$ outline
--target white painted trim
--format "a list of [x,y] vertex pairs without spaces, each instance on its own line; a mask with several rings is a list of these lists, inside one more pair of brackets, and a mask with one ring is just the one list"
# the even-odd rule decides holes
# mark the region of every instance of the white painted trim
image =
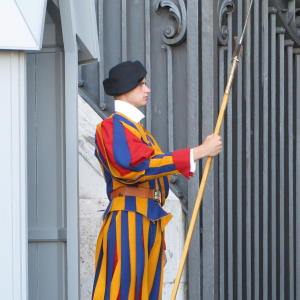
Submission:
[[90,60],[95,59],[100,60],[100,56],[98,36],[97,27],[97,21],[95,5],[95,0],[84,0],[86,1],[78,0],[73,0],[74,8],[76,32],[77,35],[86,47],[85,51],[90,53],[83,54],[89,58]]
[[47,0],[45,0],[1,0],[0,19],[0,49],[19,50],[39,50],[42,46]]
[[0,273],[0,284],[1,298],[8,300],[24,300],[28,299],[28,255],[27,232],[27,132],[26,121],[27,123],[26,101],[26,55],[22,52],[12,52],[4,51],[0,53],[0,72],[1,92],[2,100],[0,114],[0,141],[5,141],[2,145],[0,155],[0,177],[1,187],[0,216],[0,228],[1,244],[5,247],[0,247],[1,264]]
[[77,104],[78,90],[78,49],[76,39],[76,30],[74,18],[74,8],[71,0],[60,1],[60,9],[65,55],[65,76],[64,80],[65,98],[65,117],[66,155],[66,191],[67,213],[67,269],[68,285],[67,289],[68,299],[76,300],[80,300],[80,288],[79,249],[79,187],[78,183],[79,179],[78,168],[78,108]]

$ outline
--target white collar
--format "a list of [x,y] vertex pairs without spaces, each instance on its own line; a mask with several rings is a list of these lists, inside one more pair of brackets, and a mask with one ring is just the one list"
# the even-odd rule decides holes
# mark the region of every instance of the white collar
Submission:
[[134,121],[134,122],[139,123],[145,116],[140,110],[131,104],[121,100],[114,100],[115,106],[115,112],[118,112],[123,114]]

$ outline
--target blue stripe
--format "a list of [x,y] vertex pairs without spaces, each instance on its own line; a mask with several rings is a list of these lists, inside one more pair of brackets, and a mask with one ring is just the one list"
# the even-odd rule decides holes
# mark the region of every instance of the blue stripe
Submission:
[[167,156],[172,156],[172,152],[168,152],[163,154],[162,154],[154,156],[154,157],[151,158],[153,159],[159,159],[163,158]]
[[120,300],[128,300],[128,296],[130,284],[131,277],[130,270],[130,255],[128,231],[128,214],[126,211],[122,212],[122,242],[121,253],[122,251],[121,277],[120,298]]
[[113,117],[119,121],[121,121],[134,128],[137,129],[134,123],[130,122],[129,120],[120,115],[116,114],[113,116]]
[[115,160],[118,164],[124,168],[128,168],[130,164],[131,160],[131,154],[128,145],[123,126],[117,118],[113,118],[113,152]]
[[150,160],[148,159],[132,167],[130,167],[130,170],[138,171],[142,171],[148,169],[150,164]]
[[160,286],[161,272],[161,268],[162,250],[160,253],[159,259],[157,265],[154,281],[151,291],[149,300],[157,300],[159,296]]
[[145,175],[147,176],[152,175],[156,175],[158,174],[170,172],[176,170],[175,165],[173,164],[169,164],[171,165],[167,165],[159,167],[153,167],[146,170]]
[[169,192],[169,181],[167,176],[164,176],[163,178],[164,184],[165,196],[167,199]]
[[94,280],[93,286],[92,299],[94,298],[94,294],[95,290],[98,280],[99,275],[102,262],[103,254],[102,245],[101,248],[97,264]]
[[153,180],[149,180],[149,188],[151,189],[155,189],[155,179],[151,179]]
[[162,191],[161,182],[160,183],[160,178],[157,178],[158,188],[159,186],[159,191]]
[[148,198],[148,203],[147,218],[152,220],[156,220],[162,217],[164,214],[161,213],[164,212],[156,201],[152,199]]
[[107,273],[106,282],[105,295],[104,300],[109,300],[110,298],[110,289],[113,272],[114,262],[116,238],[116,220],[115,220],[117,212],[113,212],[112,220],[110,226],[108,233],[108,237],[107,256]]
[[136,265],[136,295],[135,299],[139,299],[140,292],[142,284],[144,269],[144,251],[143,230],[143,216],[139,214],[136,214],[136,260],[137,258]]
[[107,170],[104,169],[104,175],[106,183],[106,190],[108,198],[111,200],[111,192],[113,191],[113,187],[112,178],[110,174]]
[[156,236],[156,225],[157,227],[156,223],[150,222],[149,234],[148,243],[148,253],[150,256],[150,253],[154,244],[154,243]]
[[126,196],[125,199],[125,210],[130,211],[136,211],[136,197],[134,196]]

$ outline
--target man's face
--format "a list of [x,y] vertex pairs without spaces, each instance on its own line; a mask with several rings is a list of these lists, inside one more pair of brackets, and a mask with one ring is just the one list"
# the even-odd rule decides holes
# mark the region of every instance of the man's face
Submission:
[[144,77],[137,87],[130,91],[124,94],[117,98],[119,99],[129,103],[135,106],[136,107],[141,107],[146,105],[147,103],[148,98],[149,94],[151,91],[149,87],[148,87],[146,83],[146,79]]

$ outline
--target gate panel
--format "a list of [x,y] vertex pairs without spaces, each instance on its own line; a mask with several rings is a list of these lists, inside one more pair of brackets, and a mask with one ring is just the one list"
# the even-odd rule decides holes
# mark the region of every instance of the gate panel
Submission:
[[[219,299],[297,299],[299,272],[296,267],[299,250],[296,245],[298,229],[296,225],[299,212],[296,210],[297,196],[297,175],[299,171],[297,163],[297,146],[298,134],[297,122],[299,118],[297,96],[297,68],[298,38],[295,34],[299,18],[297,13],[300,3],[296,1],[254,1],[251,21],[247,30],[244,53],[236,78],[232,94],[232,103],[229,104],[223,132],[225,140],[224,151],[219,160],[219,199],[219,246],[217,250],[219,254]],[[228,41],[226,46],[219,40],[219,75],[215,77],[219,82],[219,98],[223,95],[226,69],[229,65],[232,51],[232,36],[240,34],[242,25],[241,16],[245,14],[250,2],[235,1],[235,11],[232,15],[232,29],[230,15],[225,18],[228,31]],[[203,294],[203,299],[211,299],[209,294]],[[219,1],[228,5],[232,1]]]

